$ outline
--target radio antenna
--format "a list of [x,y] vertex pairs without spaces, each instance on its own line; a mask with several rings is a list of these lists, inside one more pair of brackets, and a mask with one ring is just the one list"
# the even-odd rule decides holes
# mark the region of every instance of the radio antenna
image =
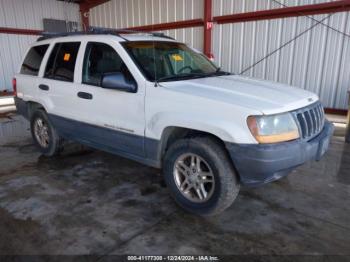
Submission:
[[[157,74],[156,57],[155,42],[154,38],[154,34],[152,34],[152,38],[153,52],[153,56],[154,72],[154,80],[155,82],[154,87],[158,87],[159,86],[158,83]],[[152,16],[152,33],[154,30],[154,25],[153,20],[154,16],[153,9],[153,0],[152,3],[152,10],[151,8],[152,12],[151,14]]]

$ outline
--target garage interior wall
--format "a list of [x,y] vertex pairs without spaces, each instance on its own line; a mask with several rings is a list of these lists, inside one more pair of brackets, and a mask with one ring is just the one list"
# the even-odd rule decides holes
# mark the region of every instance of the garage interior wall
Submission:
[[[305,16],[229,24],[213,24],[212,51],[216,63],[225,70],[238,74],[289,84],[309,90],[318,94],[325,107],[330,108],[347,109],[347,91],[350,87],[350,37],[338,32],[343,32],[350,35],[350,27],[349,12],[309,16]],[[114,28],[125,28],[193,19],[199,18],[203,19],[204,9],[204,0],[112,0],[90,10],[90,26]],[[293,6],[323,3],[332,1],[320,0],[213,0],[213,16],[217,16]],[[203,50],[203,27],[165,31],[169,35],[198,49]],[[267,55],[316,24],[316,26],[270,56]],[[261,62],[250,68],[253,64],[267,56]],[[315,21],[324,19],[321,25]]]
[[[75,4],[53,0],[0,0],[0,27],[5,28],[36,30],[43,30],[43,18],[47,18],[70,21],[80,23],[79,5]],[[0,92],[5,90],[12,91],[12,78],[20,65],[21,60],[29,45],[35,41],[38,37],[37,35],[22,33],[24,34],[0,33]]]
[[[165,23],[203,18],[203,12],[204,4],[203,0],[112,0],[108,2],[91,9],[90,14],[90,26],[113,28],[127,28],[148,25]],[[203,27],[195,27],[193,28],[177,29],[164,31],[164,33],[182,42],[186,42],[199,50],[203,49]]]

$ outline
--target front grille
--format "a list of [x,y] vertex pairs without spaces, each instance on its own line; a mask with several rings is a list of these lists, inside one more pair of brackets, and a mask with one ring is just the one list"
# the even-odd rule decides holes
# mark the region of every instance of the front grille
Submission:
[[297,120],[299,127],[300,135],[302,139],[310,139],[314,137],[318,134],[320,133],[324,126],[325,118],[324,114],[324,110],[321,104],[322,103],[317,102],[317,103],[299,110],[295,111],[295,115],[298,121]]

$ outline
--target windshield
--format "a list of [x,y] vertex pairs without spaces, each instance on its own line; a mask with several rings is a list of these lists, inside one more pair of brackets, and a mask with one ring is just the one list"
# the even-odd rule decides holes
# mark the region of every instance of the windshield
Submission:
[[123,43],[124,48],[129,52],[135,62],[146,78],[150,81],[173,81],[194,78],[211,76],[224,73],[213,63],[201,53],[189,47],[184,44],[171,42],[161,42],[140,41],[136,42],[127,42]]

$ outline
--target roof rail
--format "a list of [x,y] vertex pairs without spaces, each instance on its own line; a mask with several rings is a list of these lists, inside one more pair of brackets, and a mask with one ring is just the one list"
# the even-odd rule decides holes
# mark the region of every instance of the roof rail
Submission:
[[119,29],[99,28],[91,27],[89,31],[85,31],[65,32],[43,32],[41,37],[39,37],[37,41],[42,41],[48,39],[67,36],[84,35],[93,35],[104,34],[115,35],[120,37],[127,41],[129,41],[120,35],[123,34],[145,34],[157,37],[165,38],[174,40],[175,39],[160,32],[150,32],[140,31],[125,29]]

